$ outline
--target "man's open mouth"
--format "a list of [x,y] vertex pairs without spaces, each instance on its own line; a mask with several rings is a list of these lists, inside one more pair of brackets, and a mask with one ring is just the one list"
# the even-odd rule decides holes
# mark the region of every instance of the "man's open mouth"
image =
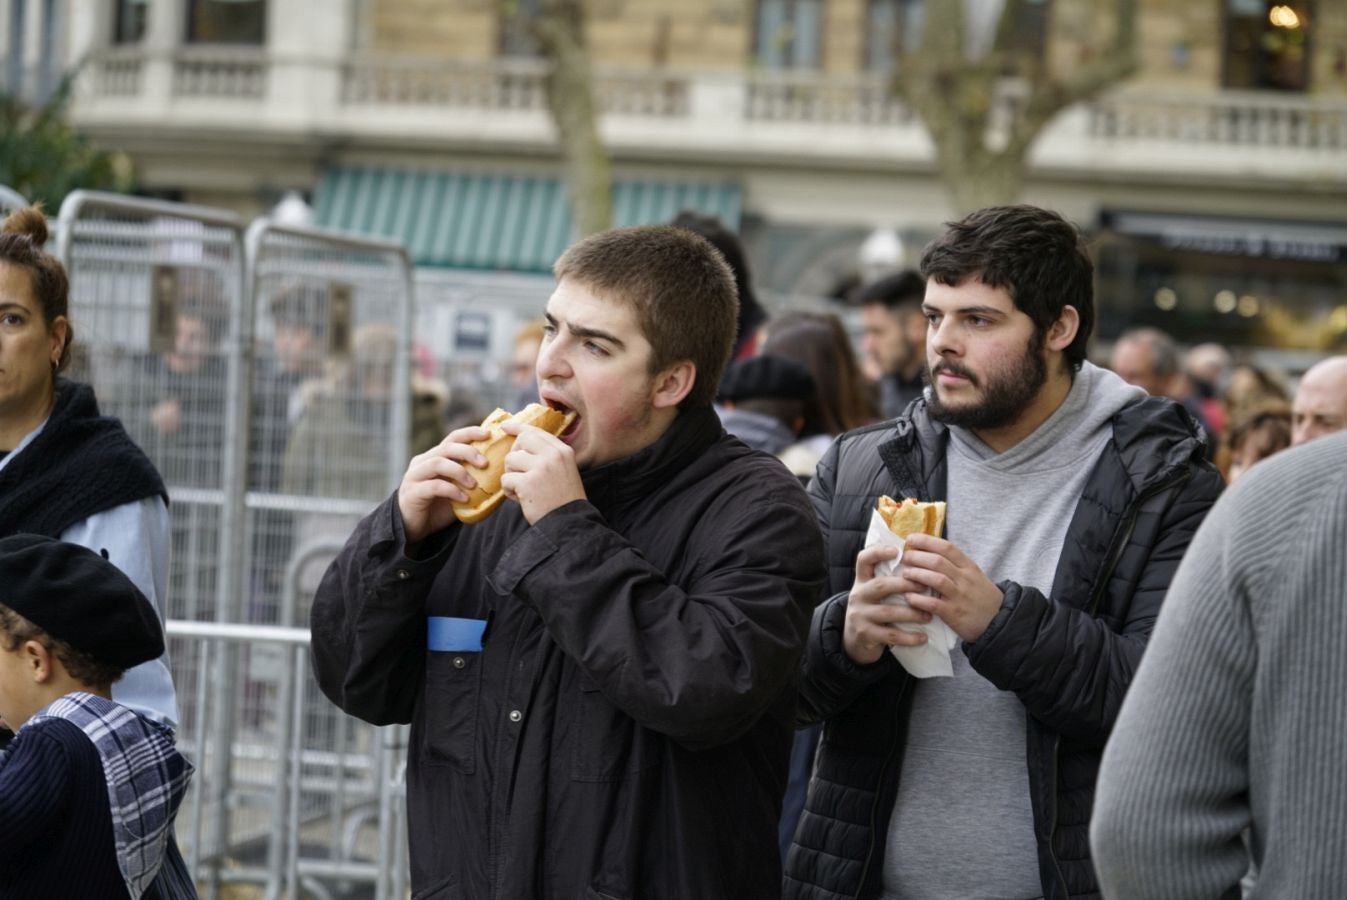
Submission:
[[569,425],[559,436],[561,439],[565,440],[574,434],[578,428],[581,420],[579,413],[573,408],[563,402],[553,398],[544,398],[544,402],[551,408],[567,414],[572,414],[574,417]]

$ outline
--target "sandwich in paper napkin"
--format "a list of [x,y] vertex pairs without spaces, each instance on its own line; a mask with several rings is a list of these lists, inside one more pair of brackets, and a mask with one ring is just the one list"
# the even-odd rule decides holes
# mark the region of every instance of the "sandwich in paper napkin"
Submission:
[[[886,496],[881,497],[872,515],[864,546],[892,546],[900,550],[897,559],[881,561],[876,568],[876,575],[886,576],[895,574],[900,566],[906,537],[910,533],[928,533],[938,536],[943,527],[945,503],[923,503],[910,499],[899,503]],[[950,653],[958,642],[958,635],[938,617],[933,617],[928,624],[904,624],[897,626],[911,632],[922,631],[928,636],[925,644],[909,647],[890,647],[891,651],[900,664],[914,677],[923,678],[953,675],[953,668]],[[906,603],[905,596],[896,594],[885,602]]]

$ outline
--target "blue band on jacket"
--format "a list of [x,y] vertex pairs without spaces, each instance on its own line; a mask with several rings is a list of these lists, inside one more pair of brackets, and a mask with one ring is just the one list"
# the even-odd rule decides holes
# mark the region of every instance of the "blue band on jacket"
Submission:
[[450,617],[428,617],[428,649],[432,651],[481,651],[483,634],[488,620]]

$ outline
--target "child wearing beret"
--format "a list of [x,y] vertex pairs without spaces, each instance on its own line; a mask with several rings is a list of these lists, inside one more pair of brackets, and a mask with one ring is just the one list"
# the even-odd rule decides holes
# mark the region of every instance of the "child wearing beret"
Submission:
[[0,539],[0,719],[17,734],[0,756],[0,897],[196,898],[196,891],[173,836],[174,821],[192,772],[192,766],[175,748],[170,730],[111,700],[111,686],[126,669],[164,654],[164,637],[155,609],[133,583],[107,560],[82,547],[29,533]]

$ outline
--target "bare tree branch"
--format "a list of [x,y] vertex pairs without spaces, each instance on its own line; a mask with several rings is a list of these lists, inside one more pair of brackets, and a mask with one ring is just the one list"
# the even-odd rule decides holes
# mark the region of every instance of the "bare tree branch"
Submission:
[[[1112,0],[1115,26],[1110,44],[1100,57],[1056,78],[1049,69],[1046,55],[1024,45],[1021,22],[1028,5],[1024,0],[1006,0],[990,51],[981,59],[968,59],[965,53],[963,3],[959,0],[925,0],[926,24],[919,51],[898,54],[893,90],[922,120],[934,144],[937,167],[957,210],[966,211],[985,205],[1012,201],[1020,192],[1030,147],[1043,130],[1065,107],[1090,99],[1135,72],[1137,0]],[[1015,103],[1003,93],[1009,87],[1017,87],[1021,102]]]
[[599,107],[595,96],[585,37],[585,13],[582,0],[541,0],[538,12],[530,18],[529,28],[549,66],[545,89],[548,106],[557,132],[574,226],[582,236],[607,229],[612,225],[611,165],[598,126]]
[[1072,105],[1093,99],[1105,90],[1135,74],[1139,64],[1136,47],[1137,0],[1115,0],[1115,21],[1113,41],[1101,57],[1074,70],[1065,78],[1047,80],[1033,86],[1010,142],[1019,145],[1026,151],[1039,134],[1060,111]]

